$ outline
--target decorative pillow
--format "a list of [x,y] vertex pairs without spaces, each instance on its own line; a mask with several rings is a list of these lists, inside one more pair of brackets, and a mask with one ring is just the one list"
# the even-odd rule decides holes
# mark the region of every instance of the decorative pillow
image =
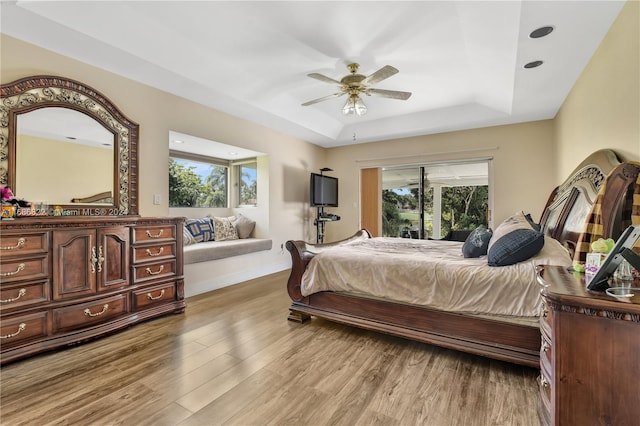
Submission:
[[235,226],[237,231],[238,237],[241,239],[249,238],[255,227],[256,222],[240,214],[238,214],[235,222]]
[[226,217],[217,217],[213,217],[214,228],[215,232],[214,231],[215,240],[218,241],[231,240],[238,239],[238,235],[234,223],[236,219],[236,216]]
[[476,258],[487,254],[488,246],[490,240],[493,234],[491,230],[483,226],[480,226],[472,231],[464,242],[462,249],[463,256],[466,258]]
[[210,219],[205,217],[200,219],[187,219],[185,224],[185,228],[191,233],[194,238],[196,242],[202,242],[214,240],[214,231],[212,223]]
[[532,229],[516,229],[505,235],[495,242],[488,251],[488,266],[505,266],[514,264],[528,259],[538,254],[544,245],[544,234]]
[[187,228],[185,223],[185,227],[183,227],[183,245],[185,246],[190,245],[198,243],[197,242],[194,237],[191,233]]
[[488,246],[488,251],[490,251],[494,243],[498,241],[502,237],[507,234],[517,229],[523,229],[534,230],[526,218],[525,214],[521,210],[503,221],[498,227],[494,229],[493,234]]

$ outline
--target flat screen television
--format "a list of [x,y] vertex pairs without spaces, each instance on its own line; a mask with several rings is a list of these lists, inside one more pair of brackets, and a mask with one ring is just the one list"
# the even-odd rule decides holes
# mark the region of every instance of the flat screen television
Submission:
[[311,173],[310,182],[310,205],[313,207],[338,207],[338,178],[323,175],[314,173]]

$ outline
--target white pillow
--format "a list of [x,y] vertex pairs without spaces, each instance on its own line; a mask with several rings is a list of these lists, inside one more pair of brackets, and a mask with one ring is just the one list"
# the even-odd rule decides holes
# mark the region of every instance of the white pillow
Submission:
[[235,226],[236,216],[224,217],[214,217],[212,218],[214,226],[214,241],[221,241],[238,239],[237,231]]

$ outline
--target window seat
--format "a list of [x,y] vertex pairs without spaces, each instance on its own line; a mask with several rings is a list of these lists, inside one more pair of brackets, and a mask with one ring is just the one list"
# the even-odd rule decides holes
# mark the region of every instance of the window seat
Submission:
[[272,239],[247,238],[245,239],[240,239],[220,241],[208,241],[184,246],[183,251],[184,264],[190,264],[214,260],[246,254],[259,251],[271,250],[272,246]]

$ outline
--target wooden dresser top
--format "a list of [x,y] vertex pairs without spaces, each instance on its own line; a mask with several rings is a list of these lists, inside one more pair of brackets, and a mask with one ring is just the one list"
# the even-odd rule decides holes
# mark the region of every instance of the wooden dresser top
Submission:
[[[569,271],[566,267],[552,266],[543,266],[539,273],[539,282],[543,286],[542,293],[545,299],[557,302],[561,304],[577,305],[588,308],[602,309],[626,312],[640,315],[640,290],[635,290],[633,297],[616,297],[610,296],[604,292],[588,290],[586,274]],[[640,288],[640,279],[636,279],[631,287]]]

